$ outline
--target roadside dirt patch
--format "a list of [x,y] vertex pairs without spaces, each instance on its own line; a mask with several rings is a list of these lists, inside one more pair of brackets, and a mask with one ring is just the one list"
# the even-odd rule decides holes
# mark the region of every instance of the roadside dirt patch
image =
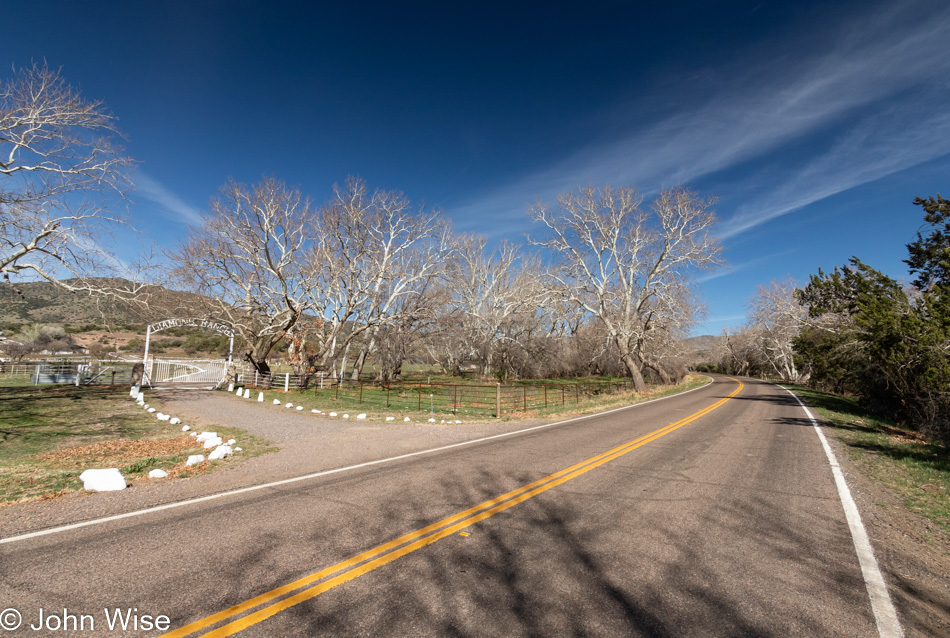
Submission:
[[70,447],[54,452],[37,455],[42,460],[52,462],[62,465],[82,465],[91,461],[106,463],[115,462],[123,462],[133,459],[167,456],[181,454],[186,450],[196,448],[194,437],[186,436],[172,438],[142,440],[118,439],[92,444]]
[[946,578],[950,571],[950,539],[941,528],[926,518],[907,509],[894,493],[867,477],[849,462],[843,450],[836,454],[847,470],[847,478],[873,542],[875,552],[888,581],[907,637],[918,636],[924,637],[950,635],[950,581]]

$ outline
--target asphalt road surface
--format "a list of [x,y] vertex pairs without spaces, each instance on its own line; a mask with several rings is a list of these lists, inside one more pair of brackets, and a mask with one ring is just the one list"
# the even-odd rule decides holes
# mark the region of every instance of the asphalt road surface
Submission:
[[[5,635],[134,635],[131,624],[138,616],[140,635],[164,634],[140,628],[167,615],[170,635],[313,636],[874,636],[879,633],[833,475],[816,433],[793,397],[771,384],[718,378],[713,384],[680,396],[515,435],[201,503],[0,545],[0,608],[17,609],[23,624]],[[106,616],[118,610],[129,619],[128,630],[110,629]]]

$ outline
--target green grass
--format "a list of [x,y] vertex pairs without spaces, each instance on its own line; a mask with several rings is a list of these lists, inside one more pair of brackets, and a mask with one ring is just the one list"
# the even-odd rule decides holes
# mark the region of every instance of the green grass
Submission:
[[[26,385],[0,387],[0,504],[35,498],[46,498],[83,488],[78,478],[83,469],[117,467],[131,482],[142,479],[149,470],[160,467],[173,476],[188,476],[205,472],[224,461],[184,468],[188,454],[207,453],[181,431],[181,426],[158,420],[133,402],[124,388]],[[225,439],[236,438],[244,451],[240,457],[257,455],[271,449],[267,443],[235,428],[217,427],[216,431]]]
[[913,432],[899,428],[891,422],[877,418],[864,410],[852,399],[795,386],[794,391],[813,407],[824,421],[832,425],[838,439],[847,446],[849,457],[863,472],[898,495],[908,509],[927,517],[950,535],[950,450],[940,442],[926,439]]
[[[383,421],[389,415],[401,420],[407,416],[415,421],[424,421],[432,415],[438,420],[484,421],[495,419],[495,384],[460,383],[455,377],[455,385],[400,385],[387,389],[364,386],[361,394],[359,388],[333,388],[283,391],[280,386],[264,391],[266,401],[270,403],[275,399],[303,406],[307,412],[313,409],[353,416],[364,412],[371,421]],[[545,382],[536,385],[510,384],[503,387],[502,420],[582,414],[647,400],[697,387],[706,383],[705,377],[691,377],[685,383],[671,387],[656,387],[641,396],[633,392],[601,389],[586,380],[581,383]],[[432,377],[433,383],[443,383],[443,378]]]

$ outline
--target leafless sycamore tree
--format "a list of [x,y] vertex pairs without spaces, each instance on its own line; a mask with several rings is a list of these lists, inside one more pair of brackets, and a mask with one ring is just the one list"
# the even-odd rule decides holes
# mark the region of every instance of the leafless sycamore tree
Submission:
[[767,365],[768,373],[776,374],[786,382],[799,382],[801,377],[794,358],[794,341],[806,324],[807,318],[807,309],[799,304],[794,295],[796,285],[791,279],[783,281],[773,281],[767,286],[760,286],[750,302],[749,329],[752,335],[753,348]]
[[[114,142],[121,136],[116,129],[114,117],[105,110],[101,102],[88,101],[66,83],[58,70],[36,64],[19,70],[11,80],[0,84],[0,275],[7,283],[16,278],[40,277],[73,290],[103,292],[101,283],[88,278],[93,275],[115,272],[116,262],[101,241],[113,228],[124,221],[110,211],[110,205],[123,198],[130,186],[129,173],[133,163]],[[134,296],[134,291],[126,291],[126,298]]]
[[212,201],[209,215],[202,225],[191,229],[187,243],[168,255],[175,265],[174,276],[181,287],[204,297],[207,303],[193,311],[232,325],[247,346],[243,357],[266,377],[271,373],[267,358],[276,345],[295,328],[307,306],[307,295],[311,282],[306,257],[313,241],[312,235],[317,212],[307,197],[272,178],[266,178],[254,186],[232,182],[223,187],[221,196]]
[[648,348],[650,340],[660,331],[674,329],[672,322],[684,318],[683,295],[692,271],[717,264],[720,247],[710,231],[715,220],[711,200],[702,198],[686,188],[663,190],[646,209],[635,189],[606,187],[599,189],[592,186],[558,196],[556,206],[537,205],[530,210],[534,220],[543,224],[550,231],[547,238],[535,239],[532,243],[547,248],[557,259],[555,270],[548,277],[548,285],[602,322],[616,346],[637,390],[646,390],[642,371],[648,367],[662,376],[662,364]]

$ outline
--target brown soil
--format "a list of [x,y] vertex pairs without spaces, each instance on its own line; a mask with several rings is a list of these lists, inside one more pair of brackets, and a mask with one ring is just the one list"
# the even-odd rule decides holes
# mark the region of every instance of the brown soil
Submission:
[[142,440],[118,439],[93,444],[70,447],[56,452],[38,455],[40,459],[66,465],[82,465],[90,461],[105,463],[142,459],[179,454],[196,447],[195,439],[187,435],[173,438]]

